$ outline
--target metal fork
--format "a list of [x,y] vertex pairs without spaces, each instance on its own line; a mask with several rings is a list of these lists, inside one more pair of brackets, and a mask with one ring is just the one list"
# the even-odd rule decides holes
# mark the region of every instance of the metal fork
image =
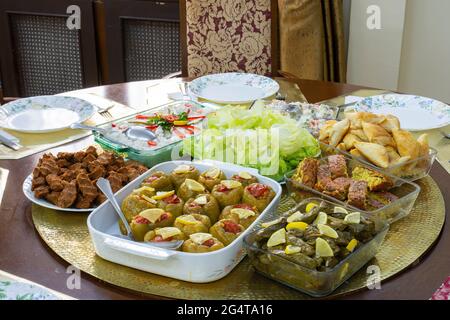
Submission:
[[113,117],[111,113],[109,111],[113,106],[114,108],[114,104],[112,104],[112,105],[106,108],[105,108],[98,112],[101,116],[109,120],[113,119]]

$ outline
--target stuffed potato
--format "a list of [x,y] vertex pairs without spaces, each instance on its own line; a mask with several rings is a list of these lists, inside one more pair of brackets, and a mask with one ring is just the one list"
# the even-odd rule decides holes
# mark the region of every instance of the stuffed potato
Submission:
[[254,183],[244,188],[243,199],[242,197],[243,202],[254,206],[261,212],[266,208],[275,196],[275,193],[270,186],[265,185],[258,183]]
[[157,228],[153,230],[148,231],[145,235],[143,240],[145,241],[143,242],[159,242],[170,241],[185,240],[186,236],[182,231],[175,227],[165,227],[161,228]]
[[209,217],[204,215],[198,214],[192,214],[190,215],[184,215],[180,216],[175,219],[174,226],[181,230],[184,234],[188,236],[195,233],[203,233],[208,232],[209,228],[211,227],[211,223]]
[[216,199],[221,207],[223,208],[230,205],[238,204],[241,200],[243,193],[243,188],[241,183],[233,180],[224,180],[220,184],[213,186],[212,194]]
[[213,187],[221,182],[221,181],[226,179],[224,172],[217,168],[213,168],[211,169],[206,171],[201,174],[198,180],[201,184],[202,184],[210,191],[212,191]]
[[224,248],[224,244],[210,234],[206,233],[198,233],[190,235],[189,239],[184,242],[182,247],[182,251],[192,253],[203,253],[215,251]]
[[197,180],[200,174],[198,170],[198,169],[191,165],[180,165],[173,170],[170,175],[170,178],[175,189],[178,189],[185,180],[188,179]]
[[257,183],[258,181],[258,179],[254,176],[247,172],[239,172],[241,173],[232,176],[231,179],[239,182],[245,187],[253,183]]
[[148,209],[143,211],[134,217],[133,218],[130,224],[131,230],[133,236],[136,241],[144,241],[144,237],[147,232],[156,228],[166,227],[172,224],[174,220],[172,214],[161,209]]
[[224,208],[220,216],[219,220],[225,219],[229,219],[241,225],[245,228],[247,228],[256,220],[259,215],[259,212],[257,208],[248,204],[238,204],[236,205],[228,206]]
[[155,189],[155,191],[170,191],[174,189],[170,176],[161,171],[157,171],[152,173],[152,175],[148,177],[143,181],[141,185],[151,187]]
[[242,225],[238,224],[230,219],[224,219],[220,220],[210,228],[210,233],[221,242],[226,246],[233,242],[245,229]]
[[200,194],[193,198],[189,199],[185,204],[183,210],[183,214],[200,214],[205,215],[209,217],[211,221],[211,223],[215,223],[217,221],[220,214],[220,208],[218,203],[216,199],[212,195],[208,194]]

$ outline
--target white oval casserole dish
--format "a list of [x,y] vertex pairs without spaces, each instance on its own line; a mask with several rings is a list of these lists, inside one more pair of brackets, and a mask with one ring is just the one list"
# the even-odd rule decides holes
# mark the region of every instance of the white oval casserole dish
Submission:
[[251,226],[244,231],[239,237],[228,246],[220,250],[208,253],[189,253],[158,248],[114,236],[114,234],[120,234],[118,223],[118,217],[109,201],[105,202],[91,213],[87,220],[88,228],[97,254],[104,259],[116,263],[144,271],[185,281],[197,283],[207,283],[223,278],[243,259],[246,254],[243,245],[243,238],[266,216],[277,208],[281,197],[282,189],[278,182],[260,175],[253,169],[245,168],[232,164],[206,160],[198,162],[182,161],[172,161],[158,164],[116,193],[119,204],[134,189],[138,188],[142,181],[156,171],[170,172],[180,164],[193,164],[201,173],[212,167],[218,167],[229,177],[242,171],[250,172],[257,177],[260,182],[269,186],[273,189],[276,195],[272,201]]

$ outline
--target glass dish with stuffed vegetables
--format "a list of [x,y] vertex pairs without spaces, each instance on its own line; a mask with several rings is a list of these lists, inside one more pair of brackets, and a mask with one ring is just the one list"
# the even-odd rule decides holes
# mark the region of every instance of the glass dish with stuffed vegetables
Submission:
[[408,215],[411,210],[420,191],[420,187],[416,184],[386,173],[382,173],[373,167],[353,158],[338,154],[319,159],[307,158],[300,162],[296,170],[288,173],[285,177],[289,194],[296,200],[300,201],[306,198],[317,196],[340,203],[342,205],[347,204],[356,210],[385,219],[390,223],[394,222]]
[[376,254],[389,228],[385,220],[356,211],[348,206],[343,206],[318,198],[310,198],[303,201],[287,212],[264,221],[257,230],[245,237],[244,242],[248,255],[252,264],[259,273],[293,288],[316,297],[326,296],[332,292],[373,258]]
[[[224,277],[241,261],[245,254],[243,247],[243,237],[251,231],[259,220],[270,212],[275,211],[280,199],[282,190],[280,185],[273,180],[259,175],[256,170],[219,162],[212,164],[205,162],[171,161],[157,165],[116,194],[124,214],[130,225],[135,241],[126,240],[117,235],[126,233],[124,226],[118,220],[109,202],[95,210],[88,219],[88,225],[97,254],[107,260],[146,271],[191,282],[210,282]],[[177,251],[164,249],[151,245],[156,242],[166,242],[180,240],[184,243]]]

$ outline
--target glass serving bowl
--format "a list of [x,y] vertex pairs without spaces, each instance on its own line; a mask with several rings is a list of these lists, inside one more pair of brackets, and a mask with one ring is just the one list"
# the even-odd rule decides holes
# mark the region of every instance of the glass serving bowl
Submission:
[[[371,216],[376,216],[381,219],[385,219],[389,224],[407,216],[410,212],[420,192],[420,187],[416,184],[401,178],[397,177],[385,172],[380,171],[371,165],[369,165],[355,158],[343,155],[346,159],[348,172],[350,172],[357,166],[365,167],[380,173],[382,173],[393,181],[394,187],[388,191],[398,197],[398,199],[378,209],[372,210],[364,210],[351,206],[350,207],[355,210]],[[285,180],[287,185],[288,193],[298,202],[306,198],[314,197],[318,197],[332,201],[341,205],[347,205],[347,203],[307,186],[298,181],[291,179],[297,170],[293,170],[285,175]],[[328,157],[319,159],[321,165],[328,162]]]
[[[377,234],[373,239],[362,245],[344,259],[339,262],[336,266],[326,271],[319,271],[310,269],[283,257],[272,253],[260,247],[257,242],[257,235],[258,229],[248,235],[244,239],[244,245],[250,260],[256,271],[269,278],[314,297],[321,297],[329,295],[371,260],[375,256],[381,245],[389,229],[389,225],[385,220],[381,220],[374,216],[369,216],[363,213],[367,219],[374,221]],[[311,202],[319,203],[323,200],[328,207],[337,205],[332,202],[318,198],[309,198],[301,202],[290,211],[294,212],[298,210],[305,212],[306,205]],[[350,213],[356,211],[352,208],[345,205],[338,205],[343,207]],[[272,219],[277,218],[272,215]]]
[[[395,165],[388,168],[382,168],[375,165],[370,162],[366,159],[362,158],[357,159],[366,164],[375,168],[381,172],[383,172],[400,177],[404,179],[412,182],[420,179],[428,175],[437,156],[437,150],[433,148],[430,148],[428,156],[419,157],[419,158],[408,161],[402,164]],[[349,157],[355,157],[347,152],[324,143],[320,142],[320,145],[323,155],[343,154]]]

